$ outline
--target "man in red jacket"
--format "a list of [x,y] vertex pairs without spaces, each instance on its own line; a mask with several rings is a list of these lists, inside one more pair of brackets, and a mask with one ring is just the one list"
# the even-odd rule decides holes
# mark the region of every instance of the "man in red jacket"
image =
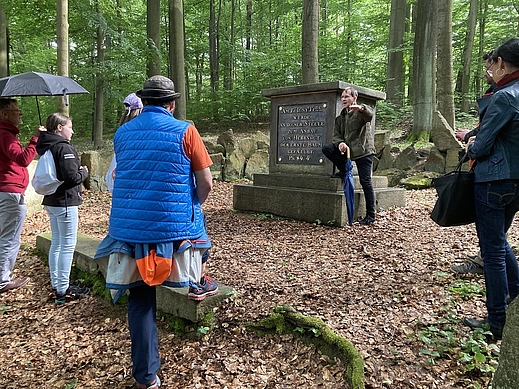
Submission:
[[28,145],[24,149],[17,137],[20,131],[17,126],[21,123],[22,112],[18,106],[18,102],[14,99],[0,99],[0,293],[21,287],[29,281],[29,277],[15,279],[11,276],[21,243],[21,233],[27,210],[26,204],[24,200],[24,194],[29,182],[29,175],[27,167],[36,155],[36,144],[40,130],[44,130],[43,126],[36,130]]

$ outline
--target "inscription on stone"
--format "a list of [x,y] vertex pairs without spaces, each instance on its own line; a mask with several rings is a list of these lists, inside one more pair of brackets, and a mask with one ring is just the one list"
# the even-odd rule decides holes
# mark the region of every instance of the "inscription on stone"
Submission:
[[279,107],[278,115],[277,130],[278,139],[277,144],[277,163],[318,165],[324,162],[324,157],[322,153],[322,148],[325,137],[326,129],[326,111],[327,107],[326,103],[317,103],[313,104],[287,105]]

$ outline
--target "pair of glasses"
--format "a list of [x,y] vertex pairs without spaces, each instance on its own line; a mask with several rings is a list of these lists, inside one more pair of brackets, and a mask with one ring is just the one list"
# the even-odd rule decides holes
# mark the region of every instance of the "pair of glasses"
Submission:
[[490,77],[493,77],[493,72],[489,69],[487,69],[486,72]]

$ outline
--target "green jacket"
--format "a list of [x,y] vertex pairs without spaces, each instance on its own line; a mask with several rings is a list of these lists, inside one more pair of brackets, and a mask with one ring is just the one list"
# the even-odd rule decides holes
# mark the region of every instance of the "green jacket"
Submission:
[[375,154],[374,139],[374,135],[371,126],[371,122],[373,115],[373,111],[369,106],[362,104],[364,111],[356,111],[348,115],[346,108],[342,110],[340,115],[336,117],[333,137],[331,142],[337,147],[342,142],[346,143],[350,149],[350,158],[354,160],[371,155]]

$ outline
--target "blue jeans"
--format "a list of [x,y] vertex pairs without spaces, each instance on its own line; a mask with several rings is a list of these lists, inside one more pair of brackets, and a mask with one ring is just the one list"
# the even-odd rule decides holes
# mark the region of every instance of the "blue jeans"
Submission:
[[516,258],[507,241],[506,234],[514,218],[515,214],[519,209],[519,180],[502,180],[475,184],[476,228],[482,257],[484,262],[484,273],[486,289],[486,303],[488,314],[488,321],[493,327],[503,328],[505,323],[507,303],[506,302],[508,293],[513,300],[519,293],[519,268]]
[[156,287],[152,286],[144,285],[129,289],[128,318],[131,342],[131,353],[133,365],[132,370],[132,375],[139,384],[149,385],[155,380],[160,364],[156,319]]
[[69,281],[73,258],[77,240],[78,218],[78,206],[60,207],[44,206],[49,216],[52,234],[51,244],[48,255],[51,285],[60,295],[64,294],[69,286]]
[[21,242],[21,234],[27,211],[27,209],[23,194],[17,193],[0,192],[0,288],[4,287],[11,279],[10,274],[15,265]]

